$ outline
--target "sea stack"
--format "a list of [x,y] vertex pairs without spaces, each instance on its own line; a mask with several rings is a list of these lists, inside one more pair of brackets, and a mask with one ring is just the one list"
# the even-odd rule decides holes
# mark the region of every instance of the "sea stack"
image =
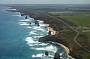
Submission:
[[60,59],[60,57],[59,53],[56,52],[54,56],[54,59]]
[[29,18],[27,17],[26,15],[25,19]]

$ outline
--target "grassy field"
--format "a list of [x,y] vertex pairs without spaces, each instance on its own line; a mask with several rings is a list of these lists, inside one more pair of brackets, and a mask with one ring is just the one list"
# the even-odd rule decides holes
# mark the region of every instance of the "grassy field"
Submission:
[[90,25],[90,16],[80,15],[74,15],[70,16],[58,16],[65,19],[67,19],[67,20],[79,25]]
[[90,25],[90,13],[74,13],[76,12],[72,13],[63,13],[51,12],[52,15],[62,18],[69,21],[74,23],[78,25],[84,25],[82,26],[86,25],[84,26]]
[[[90,13],[89,12],[87,13],[83,12],[85,13],[79,12],[51,12],[48,14],[59,19],[61,19],[65,21],[66,21],[66,23],[72,22],[73,23],[77,25],[78,26],[76,27],[81,26],[81,28],[79,28],[80,34],[77,39],[77,40],[83,47],[84,48],[90,51],[90,27],[89,29],[90,25]],[[80,55],[82,56],[82,59],[90,59],[90,53],[87,52],[78,46],[77,47],[77,43],[76,45],[75,42],[73,40],[74,37],[76,33],[75,33],[70,29],[63,29],[65,30],[61,31],[62,32],[56,35],[59,37],[63,37],[64,39],[64,41],[68,42],[69,46],[69,49],[72,48],[70,49],[75,51],[71,52],[75,55],[79,54]],[[73,26],[72,24],[71,26]],[[70,22],[67,22],[68,21]]]

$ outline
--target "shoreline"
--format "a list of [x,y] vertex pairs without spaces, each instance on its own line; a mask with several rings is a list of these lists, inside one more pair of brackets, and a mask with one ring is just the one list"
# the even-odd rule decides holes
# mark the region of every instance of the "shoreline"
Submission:
[[[70,59],[76,59],[70,55],[69,56],[70,51],[69,48],[62,44],[57,42],[55,42],[56,43],[58,44],[56,45],[60,45],[63,49],[64,47],[64,49],[67,54],[69,58]],[[48,32],[51,31],[52,32],[51,35],[54,36],[55,35],[57,31],[55,31],[52,27],[48,26],[50,25],[49,23],[47,27],[48,27]],[[43,23],[46,24],[48,23]],[[53,42],[52,40],[53,43],[52,44],[55,43]]]
[[[58,44],[56,45],[60,45],[63,49],[64,47],[65,52],[68,54],[69,59],[76,59],[70,55],[69,56],[70,50],[70,49],[64,45],[60,43],[55,42]],[[47,31],[52,31],[54,34],[51,35],[55,35],[57,31],[55,31],[52,27],[48,27],[49,30]],[[49,25],[50,25],[50,24],[49,23]],[[53,41],[53,43],[54,43],[54,42]]]
[[[65,51],[68,55],[69,59],[76,59],[74,58],[70,55],[69,56],[70,51],[69,48],[64,45],[60,43],[59,43],[55,42],[62,47],[62,49],[63,47]],[[43,23],[48,25],[45,27],[48,27],[48,32],[50,28],[51,31],[54,31],[54,34],[52,32],[52,36],[53,35],[55,35],[57,31],[55,31],[52,27],[48,26],[52,24],[49,24],[49,25],[43,20],[41,21],[44,21],[46,23]],[[31,16],[29,15],[28,15],[29,17]],[[40,20],[42,19],[38,19]],[[33,18],[33,17],[32,16],[32,18]],[[35,20],[36,20],[36,19],[35,18]]]
[[[34,15],[32,14],[34,13],[28,14],[24,12],[22,13],[19,11],[12,10],[14,11],[11,12],[20,12],[21,16],[27,15],[30,17],[36,19],[34,20],[38,19],[36,20],[40,20],[44,21],[45,24],[49,24],[50,25],[50,29],[51,27],[55,32],[55,28],[54,27],[56,26],[52,26],[55,24],[50,24],[50,19],[49,22],[47,20],[49,19],[45,20],[46,19],[41,16],[41,18],[38,18],[36,14],[36,16]],[[69,55],[70,51],[69,48],[64,45],[64,42],[63,44],[59,42],[60,43],[57,42],[60,46],[64,48],[70,58],[71,59],[76,59],[74,58],[73,57]],[[9,9],[9,11],[10,11],[10,10]],[[22,15],[22,14],[23,14],[24,15]],[[56,30],[57,30],[57,29],[56,28]],[[54,33],[54,35],[55,35],[55,34]]]

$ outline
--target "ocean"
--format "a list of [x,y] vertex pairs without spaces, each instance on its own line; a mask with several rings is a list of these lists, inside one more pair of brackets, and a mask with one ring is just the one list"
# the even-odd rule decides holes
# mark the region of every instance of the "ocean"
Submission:
[[[46,26],[43,22],[43,21],[38,20],[38,21],[40,25],[40,26],[35,25],[34,22],[34,18],[30,18],[28,15],[28,19],[25,19],[25,16],[21,16],[19,12],[13,12],[5,11],[9,8],[7,7],[0,7],[0,59],[53,59],[54,55],[54,54],[57,50],[58,49],[60,50],[60,54],[63,56],[59,58],[64,59],[68,59],[66,54],[65,53],[64,48],[58,48],[55,46],[48,43],[44,43],[38,42],[39,38],[44,36],[48,35],[48,31],[47,31],[48,29],[44,26]],[[49,55],[47,56],[45,56],[45,52],[47,51]]]

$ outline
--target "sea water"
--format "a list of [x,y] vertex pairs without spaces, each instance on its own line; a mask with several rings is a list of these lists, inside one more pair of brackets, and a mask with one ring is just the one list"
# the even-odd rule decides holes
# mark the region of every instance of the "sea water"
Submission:
[[[21,16],[19,12],[9,12],[5,10],[9,8],[5,7],[0,7],[0,59],[53,59],[54,55],[54,54],[57,50],[57,47],[48,43],[44,43],[38,42],[39,38],[44,36],[48,35],[47,28],[46,28],[44,23],[43,25],[43,21],[39,21],[38,19],[38,21],[40,25],[40,26],[35,25],[34,22],[34,18],[27,17],[29,18],[27,19],[25,19],[25,16]],[[45,56],[45,53],[44,55],[45,51],[48,51],[49,52],[49,56],[47,56],[49,57]],[[60,53],[64,53],[64,49],[62,48],[58,48],[60,49]],[[60,57],[63,59],[67,59],[65,55],[63,56],[66,58]]]

